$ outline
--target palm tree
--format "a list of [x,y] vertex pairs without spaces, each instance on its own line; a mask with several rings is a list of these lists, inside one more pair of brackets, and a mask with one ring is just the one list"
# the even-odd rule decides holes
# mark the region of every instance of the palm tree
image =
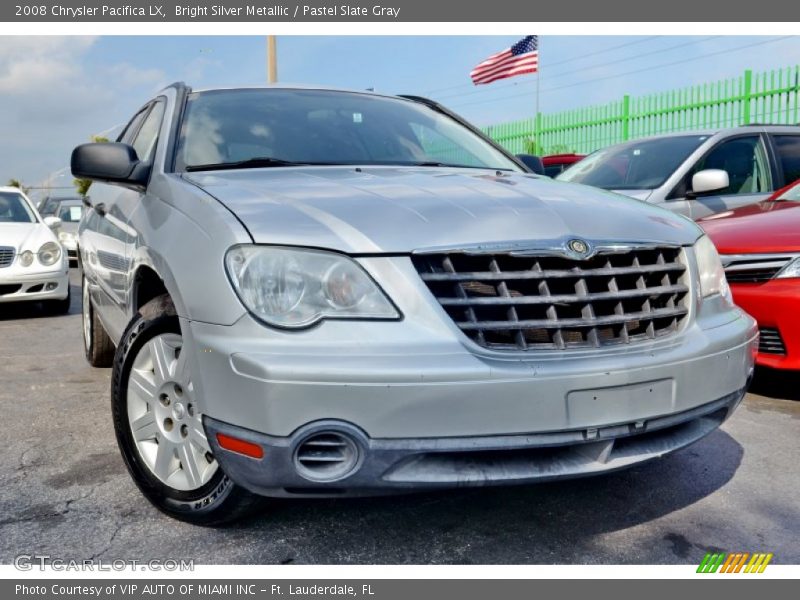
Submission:
[[30,188],[23,185],[21,181],[15,178],[8,179],[7,185],[10,187],[14,187],[19,189],[27,194]]
[[[74,178],[73,183],[77,189],[77,193],[82,197],[86,197],[87,194],[92,183],[90,179]],[[110,142],[108,138],[101,136],[91,136],[91,141],[97,143],[105,143]]]

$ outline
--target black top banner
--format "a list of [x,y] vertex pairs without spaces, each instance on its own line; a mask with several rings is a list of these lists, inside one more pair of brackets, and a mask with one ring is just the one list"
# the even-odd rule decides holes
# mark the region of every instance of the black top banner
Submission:
[[314,0],[263,2],[248,0],[179,1],[155,0],[128,0],[38,1],[19,0],[0,5],[0,21],[12,22],[293,22],[347,21],[352,22],[572,22],[711,22],[800,21],[800,4],[777,0],[760,0],[756,11],[752,0],[729,0],[725,3],[708,0],[672,0],[668,2],[644,2],[640,0],[572,0],[568,2],[504,0],[481,1],[477,0],[344,0]]

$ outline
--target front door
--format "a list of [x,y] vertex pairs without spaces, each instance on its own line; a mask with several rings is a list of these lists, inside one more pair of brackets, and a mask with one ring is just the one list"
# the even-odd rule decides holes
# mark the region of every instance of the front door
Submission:
[[766,199],[774,189],[772,174],[764,140],[758,133],[730,138],[721,142],[697,162],[687,175],[685,189],[691,190],[691,179],[694,174],[704,169],[720,169],[728,172],[729,186],[723,190],[695,197],[675,199],[687,203],[690,217],[695,220],[709,215],[730,210]]

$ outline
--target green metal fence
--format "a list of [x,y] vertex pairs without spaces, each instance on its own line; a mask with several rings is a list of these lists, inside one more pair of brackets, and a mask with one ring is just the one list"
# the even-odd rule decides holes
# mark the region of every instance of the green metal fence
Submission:
[[599,105],[551,114],[538,114],[535,118],[493,125],[483,128],[486,133],[513,153],[532,153],[542,155],[560,153],[587,153],[611,144],[646,136],[679,131],[727,127],[753,123],[800,124],[800,65],[755,74],[748,69],[739,77],[641,97],[624,96],[621,100]]

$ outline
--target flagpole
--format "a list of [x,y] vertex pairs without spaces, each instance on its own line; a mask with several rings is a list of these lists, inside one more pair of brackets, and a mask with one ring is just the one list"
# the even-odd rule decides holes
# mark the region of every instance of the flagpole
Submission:
[[273,35],[267,35],[267,79],[268,83],[277,83],[277,48],[276,37]]
[[536,77],[536,92],[535,117],[535,137],[534,154],[539,154],[542,150],[539,137],[540,115],[540,90],[541,68],[541,64],[540,60],[541,54],[541,36],[537,36],[537,49],[538,55]]

